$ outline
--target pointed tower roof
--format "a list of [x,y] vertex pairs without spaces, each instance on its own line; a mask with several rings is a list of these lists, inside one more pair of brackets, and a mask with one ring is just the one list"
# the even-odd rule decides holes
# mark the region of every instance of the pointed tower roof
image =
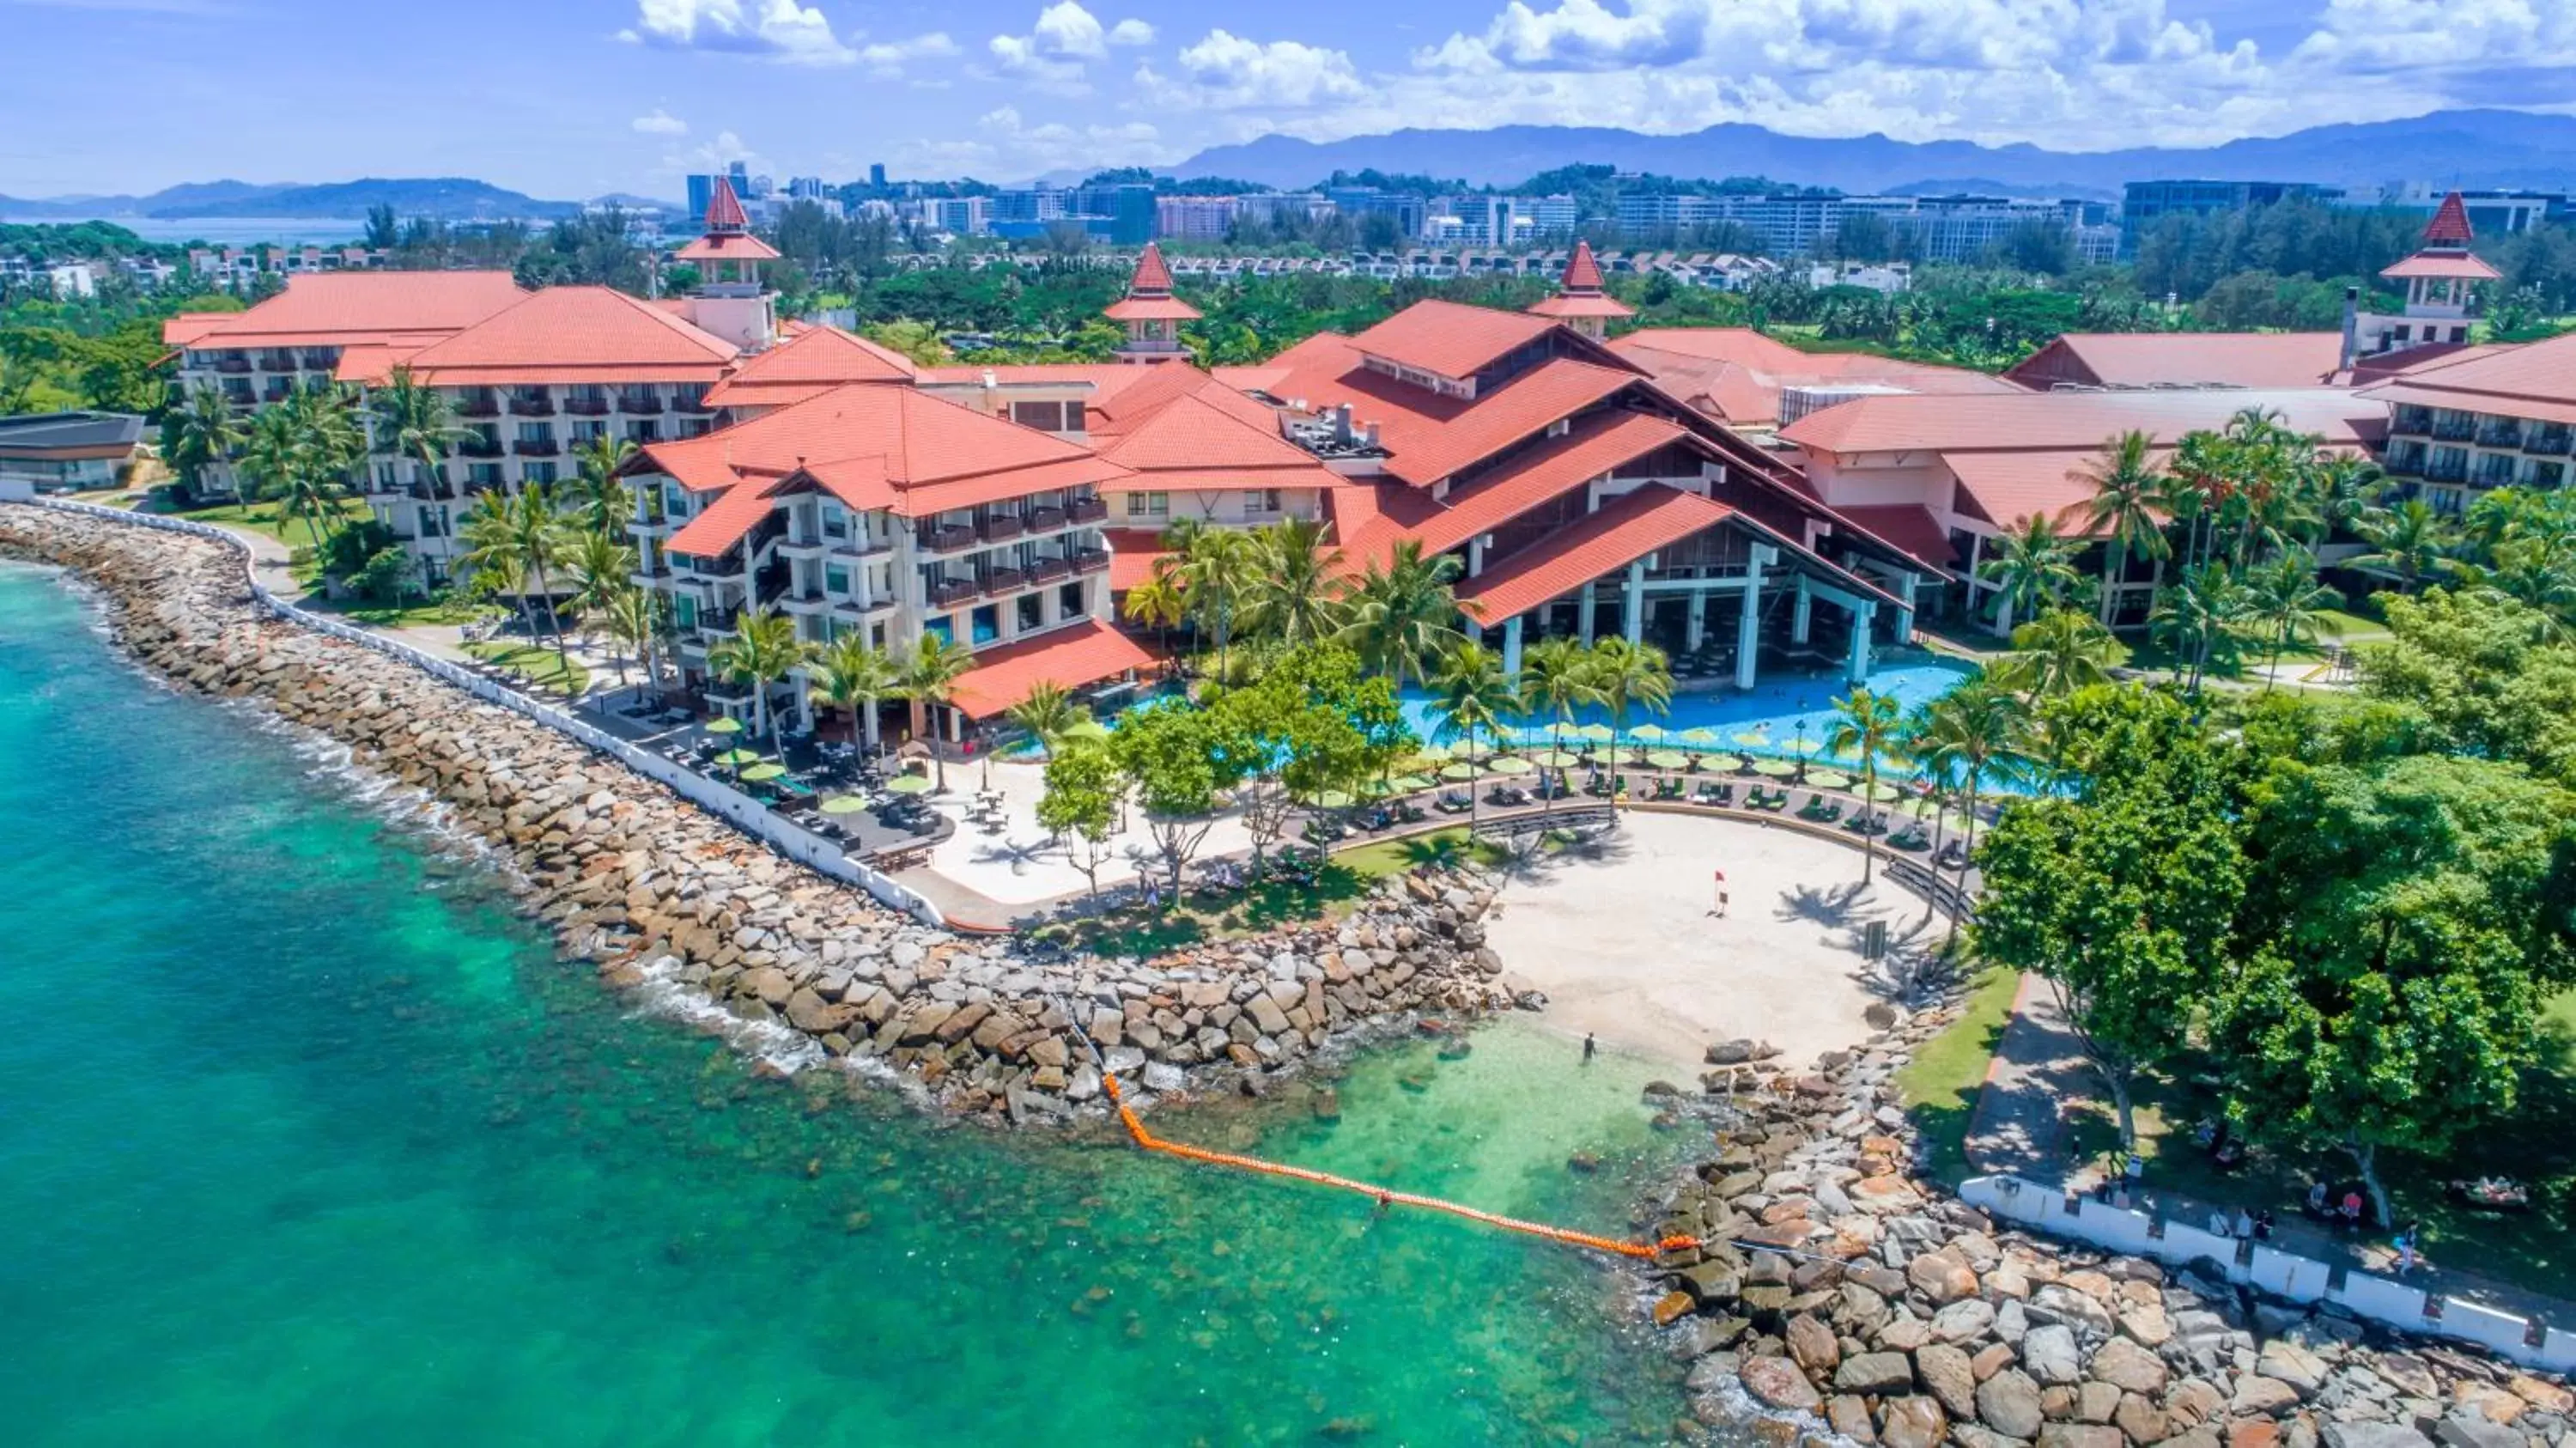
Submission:
[[2446,195],[2422,234],[2422,243],[2428,247],[2465,247],[2473,240],[2473,231],[2467,215],[2461,193],[2453,191]]
[[1103,315],[1113,322],[1138,322],[1158,320],[1185,321],[1200,319],[1202,312],[1172,296],[1173,277],[1156,244],[1149,241],[1140,256],[1124,297],[1103,310]]
[[1633,310],[1606,294],[1604,277],[1587,241],[1579,241],[1561,278],[1558,295],[1542,300],[1527,309],[1529,314],[1562,320],[1580,318],[1623,318],[1633,315]]
[[727,176],[720,174],[715,177],[704,222],[707,234],[714,235],[749,231],[748,218]]
[[674,258],[683,261],[764,261],[778,258],[781,254],[751,233],[749,219],[727,176],[716,175],[705,218],[705,231],[700,238],[675,251]]

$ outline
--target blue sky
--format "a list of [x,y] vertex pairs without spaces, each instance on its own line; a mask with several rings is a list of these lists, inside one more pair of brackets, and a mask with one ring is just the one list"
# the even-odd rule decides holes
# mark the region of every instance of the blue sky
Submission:
[[0,194],[145,191],[188,179],[333,180],[368,174],[466,174],[555,198],[621,190],[676,197],[681,173],[738,157],[773,173],[847,178],[882,160],[899,176],[975,174],[1000,181],[1091,165],[1176,162],[1206,145],[1280,132],[1325,139],[1404,126],[1578,123],[1670,132],[1746,120],[1797,134],[2020,141],[2073,151],[2149,143],[2195,144],[2470,104],[2565,109],[2576,88],[2576,0],[1402,0],[1307,0],[1294,4],[1170,0],[864,4],[829,0],[0,0],[0,30],[18,57],[0,71]]

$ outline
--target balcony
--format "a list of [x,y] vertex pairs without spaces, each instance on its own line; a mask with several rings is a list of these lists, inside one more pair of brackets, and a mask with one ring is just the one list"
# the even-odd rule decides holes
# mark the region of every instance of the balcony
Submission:
[[980,533],[986,542],[998,542],[1016,538],[1028,531],[1027,523],[1021,516],[1011,513],[999,513],[986,516],[981,522]]
[[862,532],[854,532],[848,536],[831,540],[829,546],[833,553],[847,557],[864,558],[882,557],[892,552],[894,544],[891,538],[883,536],[871,536]]
[[261,394],[261,403],[271,405],[285,402],[295,391],[291,385],[272,382]]
[[1028,572],[1028,581],[1033,585],[1043,585],[1053,583],[1071,577],[1074,570],[1073,560],[1062,557],[1050,557],[1036,560]]
[[295,372],[301,369],[300,357],[293,353],[264,355],[259,364],[263,370],[275,372]]
[[245,374],[254,370],[252,362],[249,358],[235,354],[222,356],[217,359],[212,368],[219,373],[238,374]]
[[556,407],[551,398],[516,396],[509,400],[508,408],[511,415],[523,417],[549,417],[555,415]]
[[503,448],[497,440],[469,437],[456,443],[456,451],[462,457],[480,459],[497,459],[503,455]]
[[998,567],[988,571],[984,578],[984,592],[997,596],[1018,592],[1029,585],[1029,576],[1020,569],[1008,567]]
[[303,364],[308,370],[331,371],[336,368],[338,357],[336,352],[326,351],[308,351],[304,353]]
[[792,532],[778,540],[778,551],[791,557],[807,559],[818,559],[827,547],[826,542],[818,536],[801,536]]
[[966,525],[941,525],[922,529],[919,535],[919,544],[924,550],[934,553],[952,552],[974,546],[979,540],[975,529]]
[[968,602],[980,596],[982,589],[973,579],[942,579],[929,583],[926,593],[930,606],[937,608],[947,608]]
[[625,393],[618,396],[617,405],[622,412],[643,415],[657,415],[665,410],[665,401],[657,395]]
[[673,410],[685,414],[702,416],[712,414],[717,409],[702,397],[681,396],[672,403]]
[[794,614],[819,615],[826,611],[831,601],[819,590],[804,590],[783,595],[776,601],[783,611]]
[[1055,531],[1067,526],[1068,518],[1066,510],[1061,507],[1041,506],[1030,510],[1027,516],[1027,528],[1030,533],[1042,534]]
[[2490,423],[2479,428],[2474,441],[2481,447],[2520,450],[2523,446],[2523,430],[2517,422]]
[[1078,549],[1073,556],[1075,572],[1082,574],[1105,572],[1110,567],[1110,554],[1106,549]]
[[1106,501],[1098,498],[1088,498],[1074,501],[1065,509],[1069,522],[1076,524],[1092,524],[1104,521],[1109,513]]
[[629,582],[638,588],[653,589],[666,587],[672,580],[672,573],[666,562],[648,562],[639,564],[628,576]]
[[2424,469],[2423,476],[2430,481],[2440,483],[2457,483],[2465,481],[2467,474],[2467,466],[2464,460],[2435,460]]
[[500,413],[500,407],[496,398],[488,396],[468,396],[459,400],[453,410],[457,416],[469,418],[486,418],[497,417]]
[[519,457],[555,457],[560,455],[562,445],[553,439],[533,440],[521,439],[513,444],[513,452]]
[[569,415],[592,417],[604,417],[611,411],[611,404],[605,396],[589,397],[576,396],[565,400],[562,405],[562,410]]
[[2465,418],[2454,421],[2436,421],[2430,434],[2438,441],[2455,442],[2466,442],[2471,440],[2475,431],[2474,424]]
[[710,635],[730,635],[738,629],[741,616],[740,609],[699,609],[696,615],[698,631]]
[[2525,441],[2525,452],[2554,456],[2567,455],[2571,449],[2571,439],[2576,439],[2576,431],[2565,427],[2547,426],[2535,430]]

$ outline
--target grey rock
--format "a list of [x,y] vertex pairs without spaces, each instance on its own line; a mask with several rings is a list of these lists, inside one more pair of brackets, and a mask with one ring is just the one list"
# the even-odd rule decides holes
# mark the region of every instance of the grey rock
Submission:
[[1975,1390],[1977,1385],[1970,1357],[1958,1347],[1943,1343],[1931,1343],[1917,1350],[1915,1357],[1917,1376],[1925,1390],[1954,1418],[1971,1419],[1976,1416]]
[[2040,1387],[2029,1375],[2016,1368],[2003,1370],[1978,1386],[1975,1395],[1978,1416],[1987,1426],[2009,1438],[2028,1440],[2038,1433],[2044,1421]]
[[2089,1370],[2092,1378],[2122,1390],[2153,1396],[2162,1393],[2168,1381],[2170,1369],[2152,1352],[2125,1338],[2114,1338],[2096,1353]]
[[2430,1440],[2413,1428],[2395,1424],[2332,1421],[2322,1426],[2322,1439],[2327,1448],[2431,1448]]
[[1844,1360],[1835,1375],[1834,1386],[1838,1391],[1881,1396],[1910,1389],[1914,1381],[1913,1362],[1901,1352],[1874,1352],[1860,1355]]
[[2030,1375],[2042,1385],[2071,1385],[2082,1378],[2082,1370],[2076,1342],[2072,1331],[2062,1323],[2051,1323],[2031,1330],[2020,1345],[2023,1363]]
[[1787,1358],[1776,1356],[1758,1356],[1745,1361],[1738,1370],[1739,1379],[1747,1392],[1766,1406],[1793,1411],[1813,1411],[1821,1405],[1822,1399],[1803,1371]]

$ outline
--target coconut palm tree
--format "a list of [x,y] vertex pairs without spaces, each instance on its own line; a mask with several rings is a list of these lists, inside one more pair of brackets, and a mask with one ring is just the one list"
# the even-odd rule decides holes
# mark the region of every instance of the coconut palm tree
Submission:
[[[926,632],[900,668],[900,690],[912,703],[914,737],[921,737],[927,730],[928,709],[949,704],[954,681],[971,666],[972,654],[941,635]],[[939,789],[945,790],[944,753],[934,746],[932,750]]]
[[2162,590],[2150,622],[2152,640],[2176,656],[2190,661],[2185,690],[2196,694],[2214,657],[2221,657],[2223,648],[2232,645],[2246,614],[2245,593],[2224,560],[2212,560],[2187,569],[2178,581]]
[[[654,650],[663,630],[664,595],[623,581],[598,604],[602,627],[612,641],[630,651],[642,663],[648,684],[658,689],[659,675]],[[624,686],[626,653],[616,655],[620,688]]]
[[603,607],[618,589],[630,587],[636,560],[633,549],[611,533],[584,528],[572,530],[563,558],[574,586],[571,604],[583,613],[586,632],[590,626],[589,615]]
[[1668,658],[1658,645],[1635,643],[1615,636],[1597,641],[1590,650],[1594,681],[1611,716],[1614,755],[1620,748],[1619,741],[1625,736],[1629,709],[1641,705],[1655,713],[1667,713],[1673,688]]
[[1216,643],[1220,655],[1218,678],[1227,678],[1231,638],[1242,620],[1246,589],[1257,569],[1253,536],[1237,530],[1199,527],[1167,533],[1182,540],[1174,560],[1175,579],[1198,626]]
[[1977,794],[1989,768],[2019,752],[2027,716],[2020,698],[1985,679],[1976,679],[1952,690],[1931,703],[1926,737],[1917,741],[1917,748],[1927,747],[1954,761],[1961,777],[1966,821],[1964,852],[1959,872],[1962,896],[1975,845]]
[[408,365],[395,367],[386,383],[372,394],[369,404],[379,447],[417,462],[431,491],[431,500],[444,502],[439,491],[445,482],[445,460],[452,447],[467,434],[456,424],[446,396],[435,389],[418,383]]
[[[1863,685],[1855,685],[1849,694],[1833,702],[1837,714],[1826,735],[1826,748],[1835,754],[1856,753],[1860,759],[1864,780],[1864,799],[1875,799],[1880,754],[1892,752],[1902,720],[1900,706],[1893,696],[1875,693]],[[1875,857],[1875,831],[1864,830],[1864,887],[1872,881]]]
[[2012,637],[2013,651],[1996,669],[1997,676],[2010,687],[2035,697],[2049,697],[2108,680],[2108,667],[2119,657],[2120,647],[2103,625],[2080,611],[2060,607],[2014,629]]
[[1126,592],[1122,610],[1129,621],[1155,628],[1162,644],[1168,649],[1170,630],[1180,624],[1187,615],[1187,602],[1169,558],[1159,562],[1151,574]]
[[820,651],[808,670],[813,701],[850,712],[853,742],[863,738],[872,749],[880,739],[877,712],[880,701],[897,693],[901,683],[895,661],[884,651],[871,647],[863,635],[854,631],[840,634]]
[[[1935,700],[1920,705],[1906,715],[1895,742],[1896,748],[1915,765],[1924,797],[1931,802],[1934,827],[1930,848],[1935,871],[1946,833],[1947,805],[1962,759],[1957,743],[1945,734]],[[1928,924],[1936,907],[1934,898],[1927,896],[1924,923]]]
[[[1462,642],[1442,659],[1430,682],[1434,708],[1440,718],[1443,737],[1464,737],[1472,757],[1480,735],[1490,738],[1499,733],[1503,718],[1519,709],[1519,698],[1502,669],[1499,656],[1476,642]],[[1471,831],[1477,820],[1480,806],[1478,792],[1470,786]]]
[[708,649],[708,667],[716,676],[749,686],[753,696],[754,732],[768,735],[773,754],[778,748],[777,718],[768,707],[768,687],[786,676],[810,657],[811,647],[797,636],[795,620],[762,607],[743,614],[734,633]]
[[2116,587],[2122,580],[2130,555],[2159,559],[2169,553],[2157,504],[2165,477],[2155,457],[2153,437],[2143,430],[2130,430],[2106,443],[2100,459],[2079,474],[2095,491],[2084,508],[2088,535],[2107,537],[2100,619],[2110,625],[2119,595]]
[[1997,553],[1980,564],[1979,575],[1995,585],[1995,617],[2000,627],[2010,618],[2032,616],[2062,601],[2081,581],[2073,564],[2074,542],[2061,535],[2053,517],[2037,511],[2022,518],[2013,528],[1997,539]]
[[2345,567],[2385,570],[2396,574],[2409,591],[2419,590],[2428,578],[2450,566],[2460,538],[2452,523],[2422,498],[2404,498],[2390,507],[2365,514],[2355,528],[2370,550],[2346,560]]
[[216,382],[202,379],[189,388],[183,398],[165,417],[162,434],[165,457],[179,471],[182,481],[193,494],[200,486],[204,470],[228,460],[246,441],[246,432],[237,413]]
[[1056,752],[1070,732],[1090,718],[1089,710],[1074,701],[1063,687],[1051,681],[1041,681],[1032,687],[1027,697],[1007,711],[1007,717],[1030,736],[1050,757]]
[[1457,558],[1446,553],[1425,558],[1417,541],[1399,542],[1386,565],[1372,564],[1347,596],[1351,611],[1339,634],[1367,666],[1387,675],[1399,688],[1407,682],[1422,683],[1430,662],[1443,657],[1463,640],[1458,625],[1458,608],[1451,587],[1461,568]]
[[1257,567],[1244,586],[1242,613],[1245,626],[1292,648],[1332,636],[1342,622],[1339,589],[1333,579],[1342,555],[1323,543],[1324,527],[1320,522],[1290,518],[1255,532],[1252,558]]
[[620,470],[637,450],[635,442],[603,433],[577,450],[578,475],[577,505],[591,530],[622,536],[634,513],[632,496],[622,480]]
[[484,584],[490,591],[517,591],[532,583],[544,606],[545,619],[567,677],[570,671],[567,649],[553,597],[552,572],[564,563],[568,547],[567,531],[545,484],[528,482],[516,495],[486,493],[468,514],[461,533],[468,550],[459,561],[469,572],[484,575]]
[[2319,582],[2314,556],[2303,551],[2285,551],[2249,572],[2246,582],[2251,617],[2263,630],[2271,645],[2264,689],[2271,689],[2281,653],[2292,643],[2316,638],[2321,628],[2332,627],[2320,615],[2343,602],[2341,592]]
[[[1524,652],[1520,679],[1520,714],[1532,717],[1543,715],[1549,719],[1551,754],[1561,751],[1563,730],[1579,707],[1603,702],[1604,696],[1597,684],[1595,663],[1590,652],[1572,638],[1556,637],[1539,641]],[[1553,792],[1546,794],[1547,812],[1552,812]]]

